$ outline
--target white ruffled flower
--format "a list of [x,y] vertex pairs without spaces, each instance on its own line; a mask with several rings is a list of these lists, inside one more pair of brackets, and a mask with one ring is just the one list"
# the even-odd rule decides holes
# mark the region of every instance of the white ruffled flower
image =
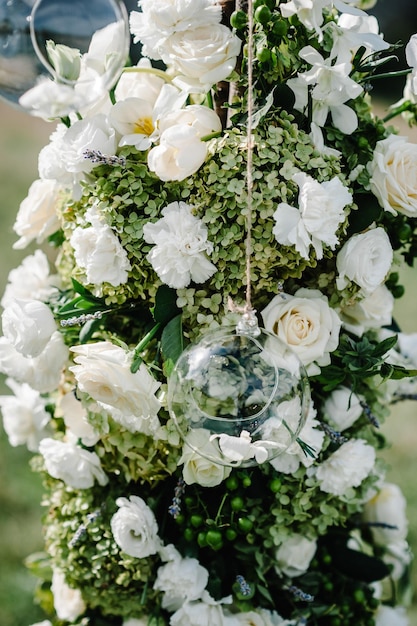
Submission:
[[155,583],[153,589],[163,592],[162,607],[171,612],[177,611],[186,602],[193,601],[201,599],[209,578],[209,574],[206,568],[200,565],[197,559],[188,557],[182,557],[179,552],[174,549],[173,557],[165,564],[158,569]]
[[84,158],[86,149],[99,151],[105,155],[115,155],[117,147],[117,143],[114,129],[110,126],[106,117],[101,114],[75,122],[68,130],[63,124],[58,125],[56,131],[52,134],[50,143],[41,150],[39,156],[39,173],[41,178],[56,181],[62,185],[71,188],[75,201],[81,197],[81,188],[80,183],[96,165],[89,159]]
[[154,146],[148,154],[148,167],[163,181],[181,181],[195,173],[205,161],[208,151],[208,143],[201,138],[221,130],[221,122],[216,113],[207,107],[199,105],[191,105],[167,115],[160,119],[158,126],[160,134],[159,145]]
[[383,284],[382,284],[373,291],[373,292],[349,306],[346,306],[341,310],[340,315],[344,327],[351,332],[360,336],[367,330],[380,328],[383,326],[389,326],[392,322],[392,318],[394,306],[394,297],[391,291]]
[[145,364],[141,363],[138,371],[134,373],[130,371],[131,357],[124,349],[107,341],[74,346],[70,349],[75,355],[74,360],[76,364],[70,368],[76,378],[79,390],[92,398],[112,416],[114,420],[131,432],[141,432],[145,434],[154,434],[159,427],[159,422],[157,415],[161,405],[155,394],[161,385],[149,372]]
[[401,490],[396,484],[388,483],[384,483],[373,497],[365,503],[363,511],[363,517],[365,522],[370,523],[370,529],[374,539],[378,544],[383,546],[393,543],[402,541],[406,539],[408,530],[408,524],[406,510],[406,500]]
[[9,340],[16,350],[24,356],[32,358],[37,357],[44,351],[50,341],[53,334],[57,332],[57,328],[54,317],[49,307],[43,302],[36,300],[19,300],[15,299],[4,310],[2,316],[2,324],[4,336]]
[[229,617],[225,616],[222,605],[225,600],[216,601],[206,592],[201,600],[191,602],[187,602],[170,617],[170,626],[195,626],[197,625],[234,626]]
[[87,609],[80,590],[71,588],[66,582],[64,573],[54,568],[53,572],[51,589],[53,596],[54,607],[58,618],[65,621],[73,622]]
[[15,395],[0,396],[0,405],[3,416],[3,423],[4,429],[12,446],[26,445],[30,451],[35,452],[38,450],[39,443],[46,435],[46,428],[50,420],[50,415],[46,410],[47,399],[41,397],[40,393],[25,383],[21,385],[12,379],[7,379],[6,383]]
[[65,442],[56,440],[51,438],[44,438],[39,445],[39,452],[44,458],[45,466],[47,471],[52,477],[63,481],[66,485],[75,489],[90,489],[96,481],[102,486],[108,484],[108,479],[101,466],[100,460],[97,454],[82,448],[72,441]]
[[190,485],[196,483],[204,487],[213,487],[218,485],[230,475],[231,471],[231,467],[227,467],[213,461],[205,456],[221,460],[221,454],[217,445],[210,440],[210,432],[204,429],[193,429],[187,434],[181,456],[177,465],[183,464],[183,477],[185,482]]
[[273,231],[278,243],[289,246],[293,245],[303,258],[310,259],[310,246],[313,246],[318,260],[323,259],[323,244],[334,250],[339,241],[335,233],[345,218],[344,208],[352,202],[352,195],[337,176],[322,184],[303,172],[299,172],[292,177],[299,187],[298,208],[284,203],[279,203],[274,215],[275,223]]
[[86,212],[86,220],[91,226],[84,227],[77,226],[71,235],[70,243],[74,250],[74,255],[77,265],[85,271],[87,283],[97,286],[107,282],[115,287],[128,282],[128,272],[132,269],[126,251],[121,244],[117,236],[101,215],[96,205]]
[[1,300],[1,305],[4,309],[12,303],[15,299],[20,300],[36,300],[45,301],[55,292],[59,282],[59,276],[50,274],[48,259],[42,250],[37,249],[33,254],[26,257],[18,267],[11,270],[8,276],[8,282]]
[[[297,438],[300,441],[309,446],[312,454],[306,454],[300,445],[297,440],[292,444],[281,454],[269,462],[278,472],[286,474],[294,474],[301,465],[308,467],[316,462],[317,457],[321,450],[323,445],[325,435],[324,431],[320,429],[320,423],[316,418],[317,413],[314,407],[310,407],[307,419]],[[288,404],[294,401],[282,402],[282,404]],[[293,424],[289,426],[295,431]]]
[[337,348],[341,323],[337,313],[329,306],[327,297],[317,290],[301,288],[293,296],[286,294],[277,294],[261,313],[266,329],[274,334],[294,351],[305,366],[309,375],[320,372],[319,366],[324,366],[330,363],[330,353]]
[[375,464],[376,453],[374,448],[363,440],[359,439],[355,439],[344,443],[324,461],[320,465],[312,467],[309,471],[314,473],[320,484],[320,489],[325,492],[338,496],[343,496],[351,488],[358,487],[371,472]]
[[212,252],[213,246],[207,239],[208,231],[202,221],[192,214],[192,207],[183,202],[175,202],[166,206],[162,212],[163,217],[155,223],[144,224],[143,233],[146,243],[156,244],[149,253],[147,257],[161,281],[173,288],[178,289],[188,286],[191,282],[202,283],[209,279],[216,271],[216,267],[206,257]]
[[323,407],[324,414],[328,417],[331,423],[338,431],[342,432],[352,426],[363,413],[363,409],[360,398],[349,388],[342,386],[334,390],[325,400]]
[[56,232],[60,227],[60,221],[56,212],[56,206],[61,188],[55,181],[38,179],[32,183],[29,189],[27,197],[21,202],[14,225],[14,230],[20,238],[13,246],[14,249],[23,249],[33,241],[41,243],[49,236]]
[[140,0],[141,12],[133,11],[130,16],[130,29],[135,43],[139,41],[143,44],[143,54],[154,59],[160,59],[167,39],[175,33],[193,30],[201,26],[218,24],[221,20],[221,8],[216,0]]
[[375,626],[409,626],[409,622],[405,608],[400,606],[393,607],[386,605],[380,605],[378,609],[375,614]]
[[293,578],[302,575],[307,571],[316,551],[317,543],[315,539],[309,539],[303,535],[297,534],[293,534],[284,540],[275,553],[275,568],[278,574]]
[[233,72],[241,47],[241,40],[226,26],[222,24],[206,24],[194,29],[175,33],[165,41],[161,56],[166,64],[171,67],[179,76],[178,83],[181,87],[188,86],[191,91],[199,91],[206,92],[212,85],[224,80]]
[[67,431],[82,442],[86,447],[94,446],[101,437],[87,421],[87,412],[80,401],[76,397],[72,391],[62,396],[58,400],[55,415],[63,418]]
[[62,334],[57,330],[52,336],[46,347],[37,358],[27,358],[18,352],[9,340],[4,337],[0,337],[0,371],[21,383],[26,383],[36,390],[42,393],[46,393],[51,392],[57,388],[62,374],[62,370],[67,361],[68,355],[68,349],[65,344]]
[[158,526],[153,512],[142,498],[134,495],[129,498],[120,497],[115,501],[119,509],[111,519],[111,528],[113,535],[115,541],[122,551],[131,556],[138,558],[144,558],[157,553],[161,545],[161,541],[158,535]]
[[350,281],[361,287],[365,295],[373,293],[384,281],[391,267],[393,259],[393,250],[388,235],[382,227],[377,227],[362,233],[355,234],[346,242],[337,255],[336,264],[339,275],[336,280],[337,289],[341,290],[345,288]]
[[408,141],[406,137],[390,135],[385,139],[377,142],[373,155],[372,161],[368,163],[367,167],[370,174],[370,189],[377,198],[379,203],[383,209],[393,214],[399,213],[411,217],[417,217],[417,184],[415,173],[417,166],[417,144]]

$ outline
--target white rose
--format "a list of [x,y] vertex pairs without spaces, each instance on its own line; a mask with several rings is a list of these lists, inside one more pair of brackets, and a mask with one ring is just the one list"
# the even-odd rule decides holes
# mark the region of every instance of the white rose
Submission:
[[138,371],[134,373],[130,372],[131,359],[124,349],[107,341],[74,346],[70,349],[75,355],[74,360],[77,365],[70,367],[76,379],[79,389],[87,394],[112,415],[113,419],[120,423],[131,432],[142,432],[150,435],[159,425],[157,414],[161,405],[155,395],[160,385],[149,372],[145,364],[141,363]]
[[[407,535],[408,525],[406,511],[406,501],[401,490],[397,485],[390,483],[385,483],[380,488],[374,497],[364,504],[363,515],[364,521],[370,524],[370,528],[374,539],[380,545],[384,545],[405,540]],[[387,527],[383,527],[384,523]]]
[[324,461],[319,466],[310,468],[315,473],[316,477],[320,483],[320,489],[325,492],[339,496],[343,496],[347,490],[353,487],[358,487],[362,482],[370,473],[374,467],[376,454],[374,448],[361,439],[351,440],[343,444]]
[[165,40],[176,32],[188,31],[204,25],[215,25],[221,21],[221,6],[214,0],[141,0],[141,12],[133,11],[130,15],[130,29],[135,43],[139,41],[143,44],[143,54],[154,59],[159,59]]
[[56,291],[56,288],[59,283],[59,279],[57,275],[50,275],[48,260],[44,252],[38,249],[33,254],[26,257],[18,267],[11,270],[8,276],[8,282],[0,304],[5,308],[15,299],[26,300],[37,300],[46,301],[50,295]]
[[115,287],[128,282],[128,272],[132,269],[126,252],[112,228],[100,218],[97,207],[94,207],[87,212],[86,217],[91,226],[85,228],[79,227],[75,228],[70,239],[70,243],[74,250],[74,255],[77,265],[85,271],[87,282],[94,285],[100,285],[104,283],[108,283]]
[[299,576],[306,572],[316,552],[317,544],[315,539],[311,540],[303,535],[297,534],[292,534],[284,541],[276,551],[275,556],[275,568],[278,574],[290,577],[291,578]]
[[355,422],[363,413],[363,409],[360,402],[360,398],[348,388],[342,386],[334,390],[326,399],[323,406],[324,413],[330,420],[333,425],[341,432],[351,427]]
[[156,580],[153,588],[159,591],[163,592],[162,607],[171,612],[177,611],[185,602],[201,599],[204,590],[207,584],[209,575],[207,569],[200,565],[197,559],[186,557],[182,558],[179,552],[175,558],[159,568],[157,572]]
[[227,78],[232,72],[236,65],[236,61],[241,49],[241,40],[227,27],[221,24],[201,25],[194,29],[175,33],[165,41],[161,56],[165,63],[170,66],[182,77],[194,87],[199,86],[204,92],[213,85]]
[[44,458],[45,466],[47,471],[52,477],[62,481],[67,485],[75,489],[88,489],[92,487],[96,481],[102,486],[107,485],[108,479],[101,466],[100,460],[96,453],[84,449],[71,442],[64,442],[55,440],[51,438],[44,438],[39,445],[39,452]]
[[81,590],[70,588],[66,582],[64,573],[58,570],[54,569],[52,579],[51,591],[52,591],[54,603],[54,607],[58,618],[61,620],[72,622],[84,612],[86,607],[82,597]]
[[[202,455],[207,455],[214,458],[222,458],[217,445],[210,440],[210,433],[204,429],[193,429],[187,435],[180,460],[178,461],[178,465],[183,464],[183,478],[187,484],[191,484],[196,483],[204,487],[213,487],[219,484],[229,476],[232,468],[224,466],[214,462]],[[202,453],[200,454],[194,450],[198,450]]]
[[7,379],[6,382],[15,395],[13,396],[0,396],[0,405],[3,415],[3,423],[4,429],[9,439],[9,443],[13,446],[26,445],[29,450],[33,452],[38,450],[39,442],[45,435],[45,429],[50,421],[50,415],[45,409],[47,400],[41,397],[38,391],[33,390],[29,385],[25,384],[20,385],[12,379]]
[[261,313],[265,325],[265,329],[273,333],[294,351],[301,361],[307,368],[307,372],[312,375],[320,371],[319,366],[324,366],[330,363],[330,353],[337,348],[341,323],[337,313],[329,307],[327,297],[317,290],[301,288],[293,296],[286,294],[278,294]]
[[389,289],[383,283],[371,293],[351,306],[344,307],[341,311],[341,317],[343,325],[346,329],[359,336],[369,329],[381,328],[383,326],[389,326],[392,321],[392,317],[394,306],[394,297]]
[[383,228],[378,227],[365,232],[353,235],[344,245],[338,253],[336,263],[339,274],[336,283],[338,290],[344,289],[351,280],[362,288],[365,294],[369,294],[375,291],[383,282],[392,265],[393,257],[393,251],[388,236]]
[[217,267],[209,261],[208,256],[212,251],[213,245],[208,239],[208,232],[206,227],[200,219],[193,215],[192,207],[183,202],[175,202],[166,206],[162,211],[162,217],[157,222],[144,224],[143,235],[146,242],[154,245],[147,257],[161,281],[173,288],[178,289],[188,286],[190,282],[203,283],[215,273]]
[[407,617],[406,610],[404,607],[392,607],[385,605],[381,605],[378,609],[375,615],[375,626],[409,626],[409,621]]
[[0,337],[0,371],[8,376],[15,379],[19,382],[28,384],[34,389],[42,393],[47,393],[56,389],[59,383],[62,374],[62,370],[68,358],[68,349],[60,332],[56,331],[52,336],[46,347],[38,357],[32,358],[27,358],[17,351],[9,340],[4,337]]
[[29,189],[27,197],[21,202],[13,229],[20,238],[13,246],[14,249],[24,249],[30,242],[35,241],[40,244],[49,236],[56,232],[60,227],[60,222],[56,210],[56,205],[61,187],[56,182],[49,180],[42,180],[40,179],[33,182]]
[[144,558],[157,553],[161,545],[161,542],[158,536],[158,526],[153,512],[142,498],[134,495],[129,498],[119,498],[115,501],[119,509],[111,519],[111,528],[113,535],[115,541],[122,551],[131,556],[138,558]]
[[394,214],[398,212],[410,217],[417,217],[417,182],[415,174],[417,166],[417,144],[408,142],[406,137],[390,135],[385,139],[377,142],[374,152],[373,159],[367,166],[368,170],[371,175],[370,182],[371,190],[377,198],[380,205],[387,211]]
[[2,315],[2,323],[4,336],[9,340],[16,350],[26,357],[37,357],[44,351],[52,336],[57,329],[54,317],[49,307],[41,301],[33,300],[18,300],[16,299],[7,306]]
[[79,199],[81,195],[80,183],[91,170],[97,165],[90,160],[85,158],[85,149],[100,151],[103,155],[115,155],[117,147],[117,143],[114,129],[111,128],[106,117],[102,114],[76,121],[68,130],[64,125],[58,125],[56,131],[52,134],[50,143],[40,151],[38,163],[40,178],[54,180],[63,185],[72,187],[74,199]]

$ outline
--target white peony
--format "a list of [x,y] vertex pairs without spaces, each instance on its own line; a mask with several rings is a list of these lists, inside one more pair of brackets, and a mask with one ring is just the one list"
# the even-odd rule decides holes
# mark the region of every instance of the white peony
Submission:
[[206,568],[200,565],[197,559],[188,557],[182,557],[176,550],[174,558],[162,566],[158,569],[155,583],[153,589],[163,592],[162,607],[171,612],[178,610],[185,602],[201,599],[208,581],[209,574]]
[[409,626],[409,622],[405,608],[400,606],[393,607],[386,605],[381,605],[378,609],[375,615],[375,626]]
[[44,438],[39,445],[39,452],[44,458],[45,466],[47,471],[52,477],[62,481],[67,485],[75,489],[87,489],[92,488],[96,480],[102,487],[108,483],[108,479],[101,466],[100,460],[96,453],[84,449],[78,446],[73,442],[66,442],[60,441],[50,438]]
[[384,546],[388,544],[405,540],[407,536],[408,526],[406,510],[406,500],[401,490],[397,485],[390,483],[384,483],[373,497],[365,503],[363,511],[363,518],[365,522],[370,524],[370,529],[374,539],[378,544]]
[[351,488],[359,486],[362,482],[370,473],[374,467],[376,454],[374,448],[363,440],[359,439],[355,439],[344,443],[324,461],[316,467],[312,467],[309,471],[314,473],[320,484],[320,489],[325,492],[338,496],[342,496]]
[[57,275],[50,275],[48,259],[42,250],[38,249],[33,254],[26,257],[19,266],[11,270],[8,276],[8,282],[1,300],[2,307],[5,308],[15,299],[22,300],[37,300],[46,301],[56,290],[59,283],[59,279]]
[[287,576],[291,578],[299,576],[303,574],[307,571],[311,561],[315,555],[317,544],[316,539],[309,539],[303,535],[297,534],[293,534],[284,540],[275,553],[275,569],[279,575]]
[[65,344],[62,334],[57,330],[52,336],[46,347],[38,357],[32,358],[27,358],[17,351],[10,341],[4,337],[0,337],[0,371],[21,383],[27,383],[34,389],[42,393],[46,393],[54,391],[58,386],[62,373],[63,368],[66,363],[68,356],[68,349]]
[[344,306],[340,313],[343,326],[348,330],[356,335],[361,336],[366,330],[380,328],[383,326],[389,326],[392,322],[392,318],[394,306],[394,297],[391,291],[382,283],[372,292],[349,306]]
[[377,142],[372,160],[367,167],[370,174],[370,189],[377,198],[380,205],[387,211],[394,214],[399,213],[411,217],[417,217],[417,182],[415,174],[417,166],[417,144],[408,142],[406,137],[391,134],[385,139]]
[[193,429],[187,435],[180,460],[178,461],[178,465],[183,464],[183,478],[188,485],[196,483],[204,487],[213,487],[219,484],[228,477],[231,471],[231,467],[227,467],[213,461],[202,455],[207,455],[213,458],[222,458],[218,446],[210,440],[210,432],[204,429]]
[[364,294],[371,294],[383,283],[391,267],[393,259],[393,250],[388,235],[382,227],[377,227],[362,233],[355,234],[346,242],[337,255],[336,263],[339,274],[336,280],[337,289],[342,290],[352,281],[363,289]]
[[127,282],[131,266],[126,251],[121,244],[116,234],[100,215],[98,207],[94,206],[86,214],[86,220],[91,226],[85,227],[76,227],[71,236],[70,243],[74,250],[74,255],[77,265],[85,271],[87,282],[94,285],[100,285],[104,283],[108,283],[115,287]]
[[74,346],[70,349],[75,355],[74,360],[76,364],[70,368],[76,379],[79,390],[87,394],[112,415],[113,418],[131,432],[141,432],[152,435],[159,426],[157,415],[161,405],[155,394],[161,385],[149,372],[145,364],[141,363],[138,371],[134,373],[130,372],[131,357],[124,349],[107,341]]
[[47,400],[41,397],[38,391],[33,390],[30,386],[25,383],[21,385],[12,379],[7,379],[6,382],[10,389],[13,391],[14,395],[4,396],[0,396],[0,405],[3,415],[3,423],[4,429],[12,446],[26,445],[29,450],[33,452],[38,450],[39,443],[46,434],[46,428],[50,420],[50,415],[46,410]]
[[4,335],[19,353],[26,357],[37,357],[43,352],[50,341],[53,334],[57,332],[57,328],[54,317],[49,307],[41,301],[35,300],[19,300],[15,299],[4,310],[2,316],[2,325]]
[[330,422],[338,431],[342,432],[351,427],[362,414],[363,410],[360,399],[351,389],[342,386],[335,389],[326,399],[323,406],[324,415],[328,418]]
[[64,573],[54,568],[53,572],[51,589],[53,596],[54,607],[58,618],[65,621],[73,622],[85,611],[86,607],[80,590],[71,588],[66,582]]
[[261,313],[266,329],[274,334],[294,351],[301,361],[307,368],[307,372],[312,375],[320,371],[319,366],[324,366],[330,363],[330,353],[336,349],[338,344],[341,322],[336,312],[329,306],[327,297],[317,290],[301,288],[293,296],[286,294],[277,294]]
[[148,223],[144,225],[143,232],[145,241],[155,245],[148,254],[148,259],[161,281],[173,288],[178,289],[188,286],[190,282],[203,283],[215,273],[216,267],[209,261],[208,256],[212,251],[213,247],[207,238],[208,234],[207,228],[200,219],[193,215],[192,207],[183,202],[175,202],[166,206],[162,211],[162,217],[155,223]]
[[284,203],[279,204],[274,214],[275,224],[273,228],[273,233],[280,244],[289,246],[293,245],[303,258],[310,259],[310,247],[313,246],[318,260],[323,259],[323,244],[333,250],[334,250],[339,241],[336,235],[337,230],[345,218],[344,208],[352,202],[352,195],[337,176],[322,184],[303,172],[299,172],[292,177],[299,187],[298,208]]
[[13,246],[14,249],[21,249],[26,248],[33,240],[40,244],[49,236],[56,232],[60,227],[60,221],[56,212],[56,208],[61,188],[55,181],[39,179],[33,182],[29,189],[27,197],[21,202],[13,228],[16,233],[20,238]]
[[241,47],[241,40],[226,26],[222,24],[206,24],[194,29],[175,33],[165,41],[161,56],[165,63],[178,73],[182,82],[189,84],[193,91],[197,89],[206,92],[212,85],[224,80],[233,72]]
[[120,497],[115,501],[119,509],[111,519],[111,528],[113,535],[115,541],[122,551],[131,556],[138,558],[144,558],[157,553],[161,545],[161,541],[158,536],[158,526],[154,514],[142,498],[134,495],[129,498]]
[[130,15],[130,29],[135,43],[139,41],[143,44],[143,54],[154,59],[160,58],[166,39],[177,32],[189,31],[204,25],[214,25],[220,23],[222,15],[220,5],[214,0],[140,0],[141,12],[133,11]]

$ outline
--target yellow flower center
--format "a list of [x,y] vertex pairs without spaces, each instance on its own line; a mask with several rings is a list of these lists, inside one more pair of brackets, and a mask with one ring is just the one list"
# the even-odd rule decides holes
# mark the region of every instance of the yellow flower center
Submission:
[[154,126],[151,117],[144,117],[137,120],[134,125],[134,131],[135,133],[150,136],[154,130]]

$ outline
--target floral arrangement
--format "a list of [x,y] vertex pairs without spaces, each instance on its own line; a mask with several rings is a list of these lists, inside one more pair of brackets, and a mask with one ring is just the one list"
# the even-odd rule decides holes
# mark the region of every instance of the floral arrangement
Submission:
[[[378,426],[389,416],[389,404],[414,395],[417,360],[413,339],[401,333],[392,320],[393,301],[404,293],[396,269],[417,257],[417,147],[386,123],[400,112],[415,123],[417,88],[417,35],[407,45],[408,76],[404,96],[382,121],[372,111],[370,89],[396,51],[379,32],[377,21],[365,12],[367,2],[358,0],[256,0],[248,6],[213,0],[139,0],[139,10],[130,14],[130,30],[143,55],[137,66],[126,66],[113,90],[87,111],[61,119],[39,157],[39,175],[19,209],[15,224],[18,250],[35,241],[41,246],[10,273],[3,299],[0,367],[13,394],[0,399],[5,429],[13,446],[26,445],[33,453],[33,468],[42,474],[45,487],[45,556],[29,562],[39,579],[38,600],[50,617],[41,626],[83,625],[262,626],[405,625],[409,553],[404,497],[398,487],[385,481],[385,467],[377,453],[387,444]],[[305,369],[311,399],[297,437],[271,457],[246,434],[242,437],[212,436],[203,426],[181,435],[167,400],[172,376],[184,348],[218,328],[235,329],[245,298],[248,254],[253,305],[259,325],[290,348]],[[211,369],[211,394],[227,404],[241,381]],[[63,46],[51,47],[51,61],[75,77],[81,59]],[[246,247],[249,208],[252,217],[250,251]],[[252,185],[248,185],[248,152],[252,152]],[[294,411],[290,399],[276,411]]]

